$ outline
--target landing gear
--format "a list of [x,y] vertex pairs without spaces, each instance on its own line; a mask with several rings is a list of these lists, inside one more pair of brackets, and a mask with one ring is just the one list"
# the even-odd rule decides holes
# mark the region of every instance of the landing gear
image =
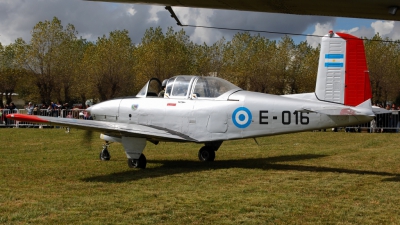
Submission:
[[215,151],[212,149],[206,146],[204,146],[199,150],[198,155],[200,161],[214,161],[215,157]]
[[145,169],[146,167],[147,162],[146,158],[144,154],[141,154],[139,158],[140,159],[128,159],[128,166],[131,168],[138,168]]
[[215,157],[215,151],[217,151],[221,145],[222,143],[222,141],[217,141],[219,142],[209,142],[205,143],[205,146],[204,146],[200,149],[198,153],[198,157],[200,161],[214,161]]
[[109,153],[108,148],[109,144],[107,140],[105,144],[103,144],[103,148],[101,152],[99,158],[101,159],[99,160],[105,161],[109,161],[111,157]]

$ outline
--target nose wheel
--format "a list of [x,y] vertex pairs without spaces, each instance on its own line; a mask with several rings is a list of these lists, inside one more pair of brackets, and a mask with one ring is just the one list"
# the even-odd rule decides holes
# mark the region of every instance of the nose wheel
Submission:
[[109,144],[107,141],[104,145],[103,143],[103,148],[101,152],[100,153],[100,157],[99,155],[100,160],[105,161],[109,161],[111,157],[109,152],[108,149]]
[[128,166],[131,168],[138,168],[145,169],[146,167],[147,162],[146,158],[144,154],[141,154],[139,158],[140,159],[128,159]]

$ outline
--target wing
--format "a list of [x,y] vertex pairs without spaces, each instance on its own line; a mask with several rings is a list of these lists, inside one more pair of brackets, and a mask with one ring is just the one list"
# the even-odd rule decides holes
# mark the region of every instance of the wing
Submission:
[[248,11],[252,11],[276,13],[281,13],[303,15],[316,15],[341,17],[364,18],[374,19],[393,20],[400,21],[400,14],[396,14],[399,4],[397,0],[338,0],[334,1],[328,0],[267,0],[263,1],[257,0],[176,0],[89,0],[92,1],[113,2],[128,3],[139,3],[160,5],[167,6],[176,6],[202,8],[222,9]]
[[162,127],[155,126],[149,125],[127,124],[103,121],[87,120],[67,118],[50,117],[29,115],[21,114],[10,114],[6,116],[9,119],[25,122],[28,122],[40,124],[47,124],[53,126],[62,126],[100,132],[109,134],[113,134],[117,136],[143,137],[155,140],[174,141],[187,141],[196,142],[196,140],[185,134],[171,130],[166,129]]

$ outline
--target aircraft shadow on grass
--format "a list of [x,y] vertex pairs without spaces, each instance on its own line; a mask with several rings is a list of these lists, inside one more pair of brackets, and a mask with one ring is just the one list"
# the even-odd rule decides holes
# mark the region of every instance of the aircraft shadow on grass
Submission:
[[389,177],[382,180],[383,181],[400,182],[400,174],[374,171],[349,169],[302,165],[282,164],[282,162],[289,162],[313,159],[316,159],[329,156],[328,155],[308,154],[302,154],[300,155],[287,155],[274,157],[251,159],[229,160],[221,160],[213,162],[202,162],[186,160],[164,160],[160,161],[156,160],[149,160],[149,163],[162,164],[162,166],[152,168],[148,168],[144,170],[133,170],[110,174],[85,178],[81,180],[88,182],[100,182],[119,183],[133,181],[148,178],[153,178],[177,174],[213,170],[235,168],[251,169],[274,170],[288,171],[311,172],[328,172],[361,175],[372,175]]

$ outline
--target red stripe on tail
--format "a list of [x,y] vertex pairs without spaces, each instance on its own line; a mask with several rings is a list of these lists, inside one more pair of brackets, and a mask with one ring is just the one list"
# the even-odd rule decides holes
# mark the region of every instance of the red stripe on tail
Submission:
[[371,98],[372,96],[371,88],[364,47],[363,40],[351,35],[343,33],[336,33],[337,35],[346,40],[346,65],[344,101],[344,105],[356,106]]

